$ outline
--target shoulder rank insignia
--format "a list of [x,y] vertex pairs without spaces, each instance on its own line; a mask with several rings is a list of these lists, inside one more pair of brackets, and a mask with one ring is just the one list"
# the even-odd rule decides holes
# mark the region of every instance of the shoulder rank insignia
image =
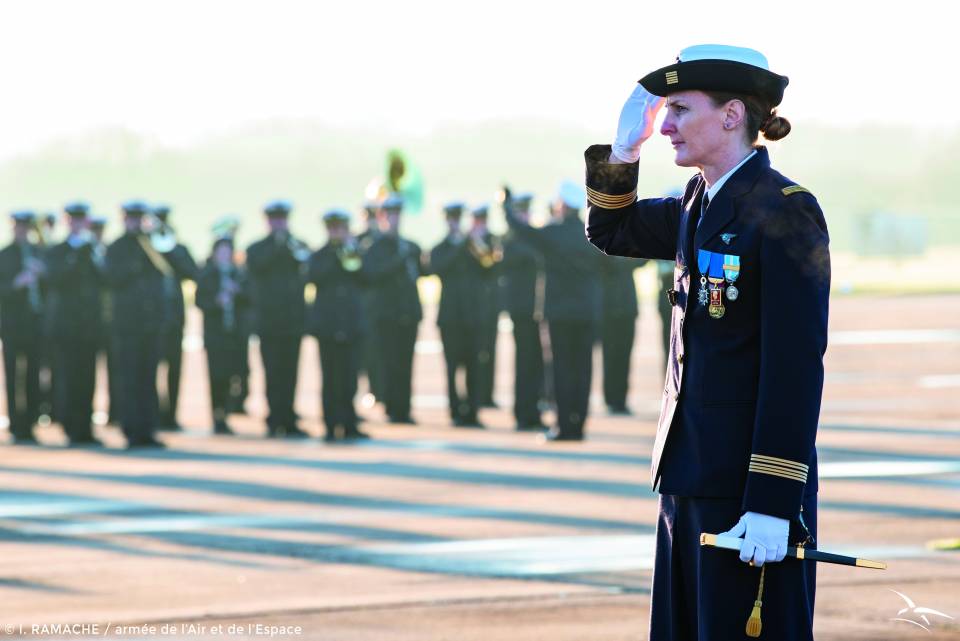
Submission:
[[784,196],[788,196],[795,193],[812,193],[807,189],[799,185],[793,185],[782,188],[782,192]]

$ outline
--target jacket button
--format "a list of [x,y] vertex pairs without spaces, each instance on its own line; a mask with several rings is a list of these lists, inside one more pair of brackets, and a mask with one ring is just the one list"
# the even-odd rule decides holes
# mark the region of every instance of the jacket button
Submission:
[[677,360],[678,364],[682,364],[683,362],[684,356],[683,354],[679,354],[677,357]]

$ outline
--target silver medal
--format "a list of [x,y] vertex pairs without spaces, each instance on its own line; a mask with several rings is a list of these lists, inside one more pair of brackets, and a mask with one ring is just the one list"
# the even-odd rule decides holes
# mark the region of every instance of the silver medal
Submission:
[[698,294],[698,303],[703,306],[706,306],[709,302],[709,294],[707,290],[706,283],[707,283],[706,278],[702,276],[700,280],[700,288]]
[[726,287],[726,295],[729,301],[736,301],[739,295],[738,289],[732,284],[731,284]]

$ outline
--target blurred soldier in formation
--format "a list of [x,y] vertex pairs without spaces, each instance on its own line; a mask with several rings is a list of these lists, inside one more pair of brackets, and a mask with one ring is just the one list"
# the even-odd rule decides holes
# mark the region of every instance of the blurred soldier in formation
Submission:
[[[461,427],[481,427],[477,416],[480,390],[479,363],[481,350],[480,337],[481,326],[477,301],[478,288],[482,286],[484,268],[476,257],[468,248],[468,240],[461,227],[464,203],[450,202],[444,208],[448,234],[430,253],[430,271],[440,277],[441,289],[437,321],[443,346],[446,369],[449,405],[453,425]],[[458,375],[463,372],[464,391],[459,390]]]
[[657,296],[658,310],[661,326],[662,354],[662,367],[665,372],[669,355],[669,350],[673,307],[668,294],[675,289],[675,277],[674,273],[675,261],[656,260],[659,289]]
[[215,434],[233,434],[232,430],[227,422],[228,406],[231,390],[244,370],[243,360],[246,356],[247,335],[240,322],[249,304],[249,293],[245,270],[235,260],[234,242],[232,234],[216,238],[209,258],[197,278],[196,303],[204,315],[203,336],[207,359],[212,414]]
[[10,431],[16,444],[35,444],[33,429],[39,414],[40,395],[39,376],[44,306],[46,269],[43,261],[42,250],[38,243],[30,238],[32,232],[38,233],[36,215],[30,211],[13,212],[13,242],[0,252],[0,338],[3,344],[4,367]]
[[349,227],[350,215],[345,210],[333,209],[323,215],[329,242],[310,257],[308,279],[316,287],[316,294],[309,318],[309,329],[318,339],[321,370],[321,396],[325,432],[324,441],[331,442],[342,438],[348,440],[369,437],[358,428],[354,401],[357,391],[358,372],[366,328],[362,296],[362,260],[356,239],[351,236]]
[[145,202],[134,200],[122,204],[125,233],[108,247],[106,259],[107,283],[111,290],[115,371],[118,381],[120,408],[120,422],[129,447],[164,447],[154,436],[157,425],[157,370],[164,309],[165,281],[175,276],[173,268],[154,246],[143,228],[143,219],[150,211]]
[[[112,312],[109,288],[104,283],[101,289],[100,308],[101,328],[98,340],[98,357],[103,359],[107,376],[108,395],[107,422],[113,424],[119,422],[120,401],[119,400],[118,377],[113,374],[112,340],[111,323]],[[92,252],[95,262],[105,269],[107,245],[104,241],[104,236],[107,220],[104,216],[92,214],[88,216],[88,225],[92,238]]]
[[197,265],[187,247],[179,242],[169,221],[170,207],[166,205],[158,205],[151,210],[156,228],[151,231],[152,242],[163,254],[173,271],[172,277],[165,278],[164,318],[160,340],[160,363],[165,365],[165,393],[159,395],[159,428],[165,430],[181,430],[177,419],[177,411],[181,373],[182,349],[185,319],[185,305],[182,283],[187,280],[195,280],[198,272]]
[[546,435],[549,441],[579,441],[584,439],[584,426],[588,411],[592,366],[592,353],[600,305],[599,273],[603,256],[583,242],[583,222],[578,214],[586,199],[582,188],[574,183],[565,181],[561,186],[553,211],[554,221],[545,227],[535,228],[517,218],[513,212],[512,199],[508,189],[504,194],[504,207],[510,229],[539,250],[545,262],[545,314],[549,327],[557,408],[557,425]]
[[603,382],[604,396],[608,411],[611,415],[629,415],[630,411],[626,405],[631,359],[638,313],[638,307],[634,271],[644,265],[647,261],[617,257],[607,257],[601,264],[601,333],[603,364]]
[[[518,431],[543,429],[539,406],[544,384],[544,365],[540,334],[541,311],[537,299],[538,280],[542,267],[542,257],[535,247],[512,230],[504,237],[503,246],[502,279],[504,290],[505,306],[512,320],[515,345],[514,414]],[[525,193],[514,196],[512,200],[514,216],[524,224],[528,224],[532,194]]]
[[[364,406],[372,407],[375,402],[383,400],[382,363],[378,348],[374,323],[370,322],[374,315],[375,293],[371,288],[365,288],[361,293],[364,315],[368,321],[366,334],[363,339],[361,362],[361,368],[366,374],[368,390],[364,400]],[[361,258],[366,254],[379,235],[376,213],[379,208],[379,203],[373,200],[369,200],[364,203],[363,210],[364,224],[365,228],[356,238]]]
[[415,243],[399,236],[399,227],[403,201],[398,195],[390,195],[382,202],[377,214],[381,233],[370,247],[363,261],[363,273],[373,292],[371,321],[376,335],[382,365],[385,409],[392,423],[415,424],[410,414],[412,385],[411,384],[414,352],[419,322],[423,318],[417,283],[423,272],[420,247]]
[[472,225],[467,241],[467,247],[481,268],[474,293],[475,309],[479,323],[478,384],[479,406],[491,408],[496,407],[493,397],[495,370],[496,342],[498,333],[498,324],[501,305],[498,276],[503,253],[501,241],[490,232],[487,225],[488,215],[488,206],[484,204],[475,208],[472,212]]
[[89,206],[82,202],[71,202],[63,208],[69,219],[69,232],[65,241],[51,248],[47,254],[49,295],[57,386],[59,417],[71,445],[101,445],[93,436],[92,425],[93,400],[96,378],[96,359],[103,335],[103,299],[105,272],[105,256],[97,247],[97,240],[89,229]]
[[264,209],[270,231],[266,237],[250,246],[247,251],[247,262],[261,355],[265,372],[266,392],[269,409],[267,424],[269,436],[306,437],[306,433],[299,429],[294,407],[301,341],[304,329],[305,311],[304,289],[306,265],[310,252],[306,244],[291,235],[288,226],[288,217],[292,207],[288,201],[278,200],[267,204]]

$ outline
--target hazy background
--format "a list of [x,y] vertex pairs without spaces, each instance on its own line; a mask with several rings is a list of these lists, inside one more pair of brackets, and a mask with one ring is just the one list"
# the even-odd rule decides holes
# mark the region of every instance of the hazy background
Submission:
[[[492,1],[481,4],[354,1],[344,6],[317,2],[0,2],[0,51],[5,98],[0,119],[0,209],[58,210],[65,201],[81,197],[112,218],[110,232],[118,233],[117,203],[132,196],[174,205],[173,222],[199,259],[207,255],[211,222],[228,211],[242,216],[241,242],[251,241],[264,231],[259,206],[275,196],[294,201],[293,229],[314,244],[323,241],[318,214],[333,205],[356,209],[371,178],[383,175],[387,148],[401,148],[424,175],[426,208],[406,221],[404,230],[428,246],[442,235],[438,205],[449,198],[488,201],[502,182],[539,194],[536,208],[543,212],[562,178],[582,179],[584,147],[611,139],[621,105],[639,76],[672,60],[683,46],[703,42],[741,44],[763,50],[773,69],[792,78],[780,113],[793,121],[794,133],[769,148],[776,168],[817,194],[830,225],[835,259],[835,285],[843,290],[871,288],[926,289],[959,288],[949,266],[960,256],[960,227],[956,214],[960,129],[953,29],[937,3],[920,1],[894,11],[848,9],[841,3],[650,3],[597,1],[566,6],[557,3]],[[673,166],[670,146],[658,134],[643,148],[640,194],[656,195],[684,183],[691,171]]]

